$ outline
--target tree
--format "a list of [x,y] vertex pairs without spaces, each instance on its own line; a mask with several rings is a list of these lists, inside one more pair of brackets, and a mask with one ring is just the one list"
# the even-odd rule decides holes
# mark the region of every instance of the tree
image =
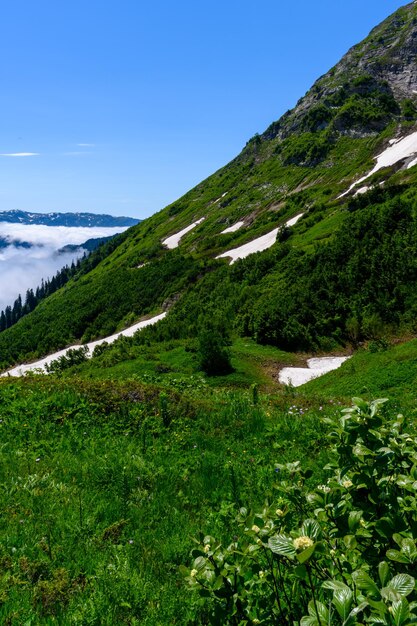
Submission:
[[208,376],[227,374],[233,370],[230,359],[230,352],[227,339],[217,330],[206,326],[200,333],[198,338],[199,342],[199,355],[200,367]]

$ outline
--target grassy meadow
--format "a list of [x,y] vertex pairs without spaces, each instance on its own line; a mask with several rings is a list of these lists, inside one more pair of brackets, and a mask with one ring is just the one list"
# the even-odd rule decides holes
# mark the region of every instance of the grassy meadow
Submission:
[[126,382],[35,377],[17,381],[0,381],[1,473],[1,553],[0,622],[6,624],[137,624],[152,625],[205,623],[205,617],[184,587],[178,566],[189,563],[193,540],[201,532],[214,532],[228,541],[236,531],[234,518],[240,506],[260,506],[272,491],[276,476],[276,464],[298,460],[320,480],[329,452],[322,444],[327,429],[319,417],[339,412],[332,402],[318,406],[300,399],[292,392],[280,397],[208,387],[188,393],[169,392],[131,380]]

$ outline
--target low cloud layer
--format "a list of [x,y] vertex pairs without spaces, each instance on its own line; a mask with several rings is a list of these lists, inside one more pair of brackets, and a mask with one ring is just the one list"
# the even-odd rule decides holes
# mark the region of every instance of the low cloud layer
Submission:
[[82,252],[57,254],[57,250],[68,244],[80,245],[90,238],[106,237],[120,232],[126,228],[87,228],[54,227],[38,225],[9,224],[4,222],[0,222],[0,237],[6,238],[10,241],[25,241],[35,245],[31,248],[23,248],[12,245],[0,251],[0,312],[8,305],[12,305],[15,300],[21,293],[23,301],[28,288],[36,289],[43,279],[50,278],[60,269],[82,255]]

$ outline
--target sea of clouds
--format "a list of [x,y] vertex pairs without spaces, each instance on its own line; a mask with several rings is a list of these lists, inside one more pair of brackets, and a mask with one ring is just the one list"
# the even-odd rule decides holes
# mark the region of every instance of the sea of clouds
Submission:
[[12,245],[0,250],[0,312],[8,305],[12,305],[20,293],[24,302],[27,289],[31,288],[35,290],[43,279],[51,278],[60,269],[83,255],[82,250],[58,255],[58,250],[69,244],[79,245],[92,238],[107,237],[126,230],[126,227],[111,228],[99,227],[76,227],[29,225],[0,222],[0,237],[5,238],[11,242],[29,242],[35,246],[30,248],[23,248]]

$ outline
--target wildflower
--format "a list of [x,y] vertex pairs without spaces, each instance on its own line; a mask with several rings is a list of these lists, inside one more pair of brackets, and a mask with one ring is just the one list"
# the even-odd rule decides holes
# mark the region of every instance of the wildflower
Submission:
[[276,515],[279,517],[283,517],[284,515],[284,511],[282,509],[278,508],[276,511]]
[[331,549],[330,551],[330,555],[333,556],[335,556],[336,552],[336,551],[335,549]]
[[207,553],[210,551],[210,544],[206,544],[204,547],[204,552]]
[[348,480],[343,481],[342,485],[347,489],[351,487],[352,487],[353,484],[351,480],[347,479]]
[[190,573],[190,576],[193,578],[195,578],[198,573],[198,570],[196,569],[192,569]]
[[325,493],[329,493],[331,490],[331,488],[326,485],[318,485],[317,490],[323,491]]
[[293,541],[293,543],[294,547],[298,550],[303,551],[308,548],[312,546],[313,546],[314,542],[313,541],[310,537],[305,536],[301,536],[297,538]]
[[261,578],[261,579],[265,577],[266,573],[266,572],[261,570],[260,572],[259,570],[259,578]]
[[39,462],[40,460],[40,458],[36,458],[36,462]]
[[259,533],[260,529],[259,526],[255,525],[253,525],[251,530],[256,533]]
[[132,540],[131,538],[129,541],[129,544],[133,544],[134,542],[133,538]]

